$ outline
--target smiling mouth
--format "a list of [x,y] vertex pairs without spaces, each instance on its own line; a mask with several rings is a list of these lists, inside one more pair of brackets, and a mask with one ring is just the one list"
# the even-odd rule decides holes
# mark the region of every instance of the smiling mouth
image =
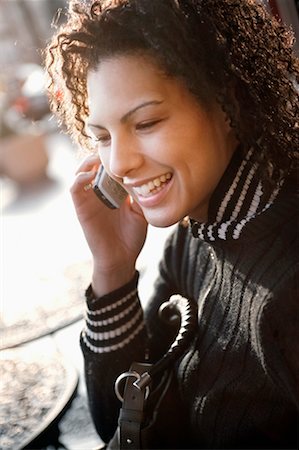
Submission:
[[134,187],[133,190],[139,195],[144,197],[148,197],[158,192],[169,182],[172,177],[172,175],[169,171],[168,173],[162,175],[154,179],[149,182],[142,185],[138,187]]

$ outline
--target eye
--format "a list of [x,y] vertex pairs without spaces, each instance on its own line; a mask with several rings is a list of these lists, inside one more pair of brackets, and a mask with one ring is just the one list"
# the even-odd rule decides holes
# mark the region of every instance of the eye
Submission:
[[145,130],[149,129],[153,127],[162,121],[162,119],[157,119],[155,120],[150,120],[141,122],[136,125],[136,129],[139,130]]
[[110,136],[111,135],[106,134],[104,135],[99,135],[94,138],[94,142],[99,143],[103,145],[107,145],[109,144],[111,139]]

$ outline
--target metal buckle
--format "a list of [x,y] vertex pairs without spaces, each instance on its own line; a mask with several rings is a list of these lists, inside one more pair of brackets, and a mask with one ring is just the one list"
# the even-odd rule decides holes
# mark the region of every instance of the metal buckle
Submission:
[[[138,373],[134,371],[130,371],[132,372],[125,372],[118,376],[117,380],[116,378],[114,389],[115,389],[115,393],[118,399],[122,402],[123,402],[124,398],[120,393],[119,385],[122,380],[129,377],[133,377],[137,379],[135,380],[138,381],[141,379],[141,375]],[[149,386],[146,386],[145,389],[145,399],[147,399],[150,391]],[[137,386],[135,385],[135,381],[134,383],[134,387],[140,391],[141,389]]]

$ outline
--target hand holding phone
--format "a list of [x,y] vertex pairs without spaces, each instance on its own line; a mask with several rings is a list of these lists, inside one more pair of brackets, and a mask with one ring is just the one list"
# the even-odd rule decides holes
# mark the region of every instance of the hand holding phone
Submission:
[[[122,202],[129,195],[120,185],[110,178],[104,170],[99,159],[96,155],[91,155],[83,160],[77,170],[74,182],[70,189],[77,216],[93,258],[93,265],[92,284],[95,295],[100,296],[110,292],[127,283],[133,276],[137,259],[144,244],[147,230],[147,222],[143,215],[141,210],[135,202]],[[86,185],[90,186],[94,193],[84,189]],[[108,206],[116,209],[106,210]]]
[[105,170],[102,164],[95,178],[93,186],[94,191],[98,197],[103,203],[111,209],[119,208],[129,193],[125,190],[122,186],[109,176]]

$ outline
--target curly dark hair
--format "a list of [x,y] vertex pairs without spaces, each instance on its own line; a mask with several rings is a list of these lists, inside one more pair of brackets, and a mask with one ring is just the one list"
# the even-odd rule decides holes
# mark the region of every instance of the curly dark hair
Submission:
[[217,99],[226,113],[245,152],[251,147],[255,147],[263,178],[272,183],[293,172],[298,163],[299,116],[298,109],[299,61],[293,50],[294,40],[293,33],[284,25],[275,19],[258,0],[104,0],[100,1],[82,0],[71,0],[67,20],[52,39],[45,52],[46,67],[50,77],[49,90],[51,107],[76,142],[85,148],[92,149],[91,142],[85,130],[85,124],[89,113],[86,81],[88,71],[96,67],[102,59],[123,54],[139,54],[149,56],[167,75],[180,78],[201,104],[208,108],[211,99]]

